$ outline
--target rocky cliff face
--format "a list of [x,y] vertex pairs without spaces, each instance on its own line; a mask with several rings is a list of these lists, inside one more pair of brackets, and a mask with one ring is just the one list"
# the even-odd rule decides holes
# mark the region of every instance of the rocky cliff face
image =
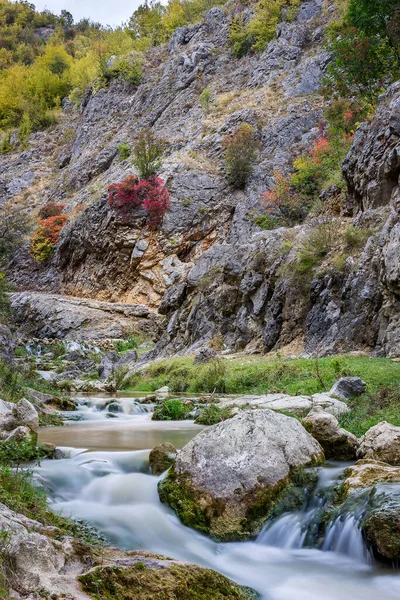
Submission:
[[[284,170],[316,140],[324,102],[319,90],[328,59],[323,46],[325,29],[334,8],[322,0],[304,1],[294,23],[281,23],[277,36],[261,55],[233,58],[227,45],[231,15],[223,8],[212,8],[202,23],[176,30],[169,47],[152,50],[146,60],[144,81],[137,89],[118,81],[94,94],[89,90],[79,113],[67,105],[60,125],[52,132],[36,135],[28,152],[5,159],[1,187],[3,198],[11,196],[22,205],[39,206],[49,200],[65,202],[72,216],[62,235],[52,266],[43,270],[32,264],[25,250],[19,253],[12,266],[11,278],[20,289],[36,289],[104,301],[143,304],[165,316],[164,333],[155,351],[156,356],[187,351],[214,340],[228,348],[266,351],[287,345],[294,352],[323,353],[358,350],[394,355],[400,352],[397,316],[399,285],[398,241],[399,229],[397,208],[399,164],[398,153],[400,87],[393,86],[382,99],[375,120],[360,127],[344,167],[357,226],[371,227],[373,233],[363,252],[353,253],[339,270],[327,259],[310,282],[299,281],[292,273],[297,251],[318,222],[313,220],[300,227],[263,232],[254,222],[254,212],[276,169]],[[119,161],[118,144],[133,144],[140,129],[151,126],[169,145],[161,176],[167,181],[172,203],[159,232],[149,231],[140,213],[132,226],[118,220],[107,205],[106,187],[133,172],[130,160]],[[261,148],[254,170],[243,192],[230,189],[224,171],[221,147],[222,138],[242,122],[250,123],[256,129]],[[200,106],[199,94],[207,87],[213,96],[208,112]],[[351,218],[339,218],[331,225],[338,233],[353,222]]]

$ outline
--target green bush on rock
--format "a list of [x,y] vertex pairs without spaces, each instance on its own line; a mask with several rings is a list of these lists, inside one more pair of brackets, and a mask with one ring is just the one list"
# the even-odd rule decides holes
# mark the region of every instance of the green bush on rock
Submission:
[[156,420],[180,420],[189,419],[188,415],[192,409],[191,405],[187,405],[180,399],[166,399],[160,407],[156,408],[151,419]]

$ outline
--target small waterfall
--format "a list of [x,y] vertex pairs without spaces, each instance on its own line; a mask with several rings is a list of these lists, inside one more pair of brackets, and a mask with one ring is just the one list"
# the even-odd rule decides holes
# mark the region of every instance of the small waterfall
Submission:
[[368,563],[372,560],[370,554],[364,543],[360,529],[360,522],[362,515],[347,514],[339,516],[328,526],[322,548],[323,551],[331,551],[347,555],[360,562],[364,562]]
[[330,500],[332,491],[338,478],[346,467],[342,467],[334,469],[322,469],[317,487],[310,495],[301,511],[287,513],[267,524],[257,538],[257,543],[266,546],[292,550],[315,547],[315,543],[323,552],[333,552],[348,556],[356,561],[366,564],[371,563],[371,557],[363,541],[360,525],[366,506],[365,496],[360,494],[358,504],[355,510],[337,515],[329,522],[322,540],[316,541],[314,533],[319,530],[324,513],[324,508]]
[[78,406],[77,411],[64,413],[66,418],[70,420],[93,420],[116,419],[131,419],[135,417],[148,415],[154,411],[154,404],[143,404],[134,398],[118,398],[96,397],[77,397],[75,400]]

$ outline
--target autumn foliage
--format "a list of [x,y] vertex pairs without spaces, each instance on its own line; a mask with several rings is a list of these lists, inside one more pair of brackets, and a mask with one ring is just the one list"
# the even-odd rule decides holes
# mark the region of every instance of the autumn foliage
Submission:
[[124,221],[128,222],[141,211],[144,211],[147,216],[147,222],[149,226],[156,227],[160,224],[165,213],[170,207],[170,196],[168,191],[165,187],[164,182],[161,178],[154,176],[141,180],[135,175],[130,175],[121,183],[116,183],[109,186],[108,191],[108,201],[109,205],[118,216]]
[[37,262],[42,263],[46,262],[53,254],[59,238],[60,233],[69,218],[68,214],[61,214],[38,220],[38,226],[34,233],[31,241],[30,250],[31,255]]

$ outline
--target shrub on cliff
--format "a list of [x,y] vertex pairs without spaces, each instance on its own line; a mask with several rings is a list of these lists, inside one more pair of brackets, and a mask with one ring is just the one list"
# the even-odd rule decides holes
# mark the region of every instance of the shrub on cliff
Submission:
[[38,226],[34,233],[31,241],[30,250],[31,255],[37,262],[42,263],[46,262],[53,254],[59,238],[60,233],[69,218],[69,214],[62,214],[38,221]]
[[275,37],[278,25],[282,18],[291,21],[295,16],[302,0],[259,0],[254,6],[254,12],[249,21],[245,21],[242,14],[236,14],[231,23],[229,40],[233,53],[239,58],[245,55],[251,50],[258,52],[262,52],[270,41]]
[[115,213],[125,221],[129,221],[137,211],[144,210],[147,216],[148,226],[155,227],[160,224],[165,213],[170,207],[169,201],[170,197],[168,190],[165,188],[163,179],[153,176],[148,179],[139,180],[136,175],[131,175],[121,183],[112,184],[108,189],[108,203]]
[[160,169],[162,165],[162,156],[164,152],[165,146],[164,142],[156,137],[151,129],[148,128],[141,131],[133,150],[133,162],[142,178],[147,179],[157,173]]
[[230,181],[234,187],[239,188],[245,187],[247,181],[253,170],[252,164],[256,157],[259,144],[253,127],[246,123],[242,123],[233,134],[226,135],[222,143],[227,174]]

